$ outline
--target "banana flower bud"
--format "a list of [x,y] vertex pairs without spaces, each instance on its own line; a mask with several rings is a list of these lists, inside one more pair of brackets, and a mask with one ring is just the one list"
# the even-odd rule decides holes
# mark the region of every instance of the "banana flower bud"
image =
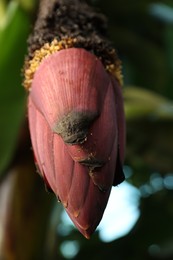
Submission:
[[[28,100],[28,109],[29,125],[32,144],[36,162],[40,173],[48,187],[53,191],[80,232],[87,238],[89,238],[100,222],[107,204],[112,186],[119,185],[124,179],[124,175],[122,170],[122,166],[124,158],[125,134],[125,126],[122,91],[120,85],[120,80],[111,71],[110,67],[106,68],[100,59],[94,54],[84,48],[76,48],[72,46],[70,41],[68,41],[68,48],[64,48],[54,40],[52,47],[46,43],[39,53],[35,53],[36,59],[30,63],[30,69],[25,70],[25,76],[26,80],[25,85],[30,84],[30,90]],[[34,66],[38,68],[32,72]],[[32,81],[29,80],[32,73]],[[76,45],[74,41],[72,45]],[[43,56],[42,60],[39,56]]]

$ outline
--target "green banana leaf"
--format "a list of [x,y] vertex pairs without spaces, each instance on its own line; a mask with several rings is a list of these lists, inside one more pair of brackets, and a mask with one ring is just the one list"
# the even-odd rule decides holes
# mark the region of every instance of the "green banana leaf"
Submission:
[[24,55],[26,51],[26,41],[29,30],[29,18],[21,8],[18,3],[13,1],[8,4],[6,12],[6,17],[3,17],[4,21],[0,28],[0,48],[1,52],[0,59],[0,174],[2,174],[12,158],[15,148],[19,134],[19,130],[25,113],[25,105],[26,101],[25,94],[24,90],[21,85],[21,71],[22,65],[24,61]]

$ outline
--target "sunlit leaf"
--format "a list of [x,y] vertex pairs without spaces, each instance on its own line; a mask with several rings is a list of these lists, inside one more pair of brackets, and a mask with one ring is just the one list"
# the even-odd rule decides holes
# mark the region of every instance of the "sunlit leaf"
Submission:
[[125,108],[126,116],[127,120],[133,119],[137,119],[148,118],[155,120],[164,119],[169,119],[173,120],[173,102],[170,101],[160,95],[157,94],[152,91],[147,90],[142,88],[132,87],[126,87],[124,90]]

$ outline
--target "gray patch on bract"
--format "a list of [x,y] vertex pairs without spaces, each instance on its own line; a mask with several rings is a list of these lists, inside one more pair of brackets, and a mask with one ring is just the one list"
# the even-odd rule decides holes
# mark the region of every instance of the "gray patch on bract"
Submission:
[[87,111],[77,112],[79,111],[73,111],[69,113],[61,118],[56,125],[53,130],[63,138],[64,142],[72,145],[76,144],[80,144],[86,141],[88,130],[93,121],[97,118],[98,114]]

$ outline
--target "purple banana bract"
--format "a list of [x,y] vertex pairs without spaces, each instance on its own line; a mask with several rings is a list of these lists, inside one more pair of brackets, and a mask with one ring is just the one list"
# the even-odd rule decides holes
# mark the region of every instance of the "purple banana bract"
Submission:
[[111,189],[113,185],[118,185],[124,178],[122,170],[122,166],[124,158],[125,136],[125,123],[123,105],[122,91],[119,83],[113,75],[107,71],[99,59],[93,54],[81,48],[68,48],[52,54],[43,60],[36,71],[34,75],[28,100],[29,120],[29,124],[33,149],[36,160],[40,173],[47,185],[55,194],[64,206],[68,214],[81,233],[87,238],[89,238],[98,225],[102,217],[107,204]]

